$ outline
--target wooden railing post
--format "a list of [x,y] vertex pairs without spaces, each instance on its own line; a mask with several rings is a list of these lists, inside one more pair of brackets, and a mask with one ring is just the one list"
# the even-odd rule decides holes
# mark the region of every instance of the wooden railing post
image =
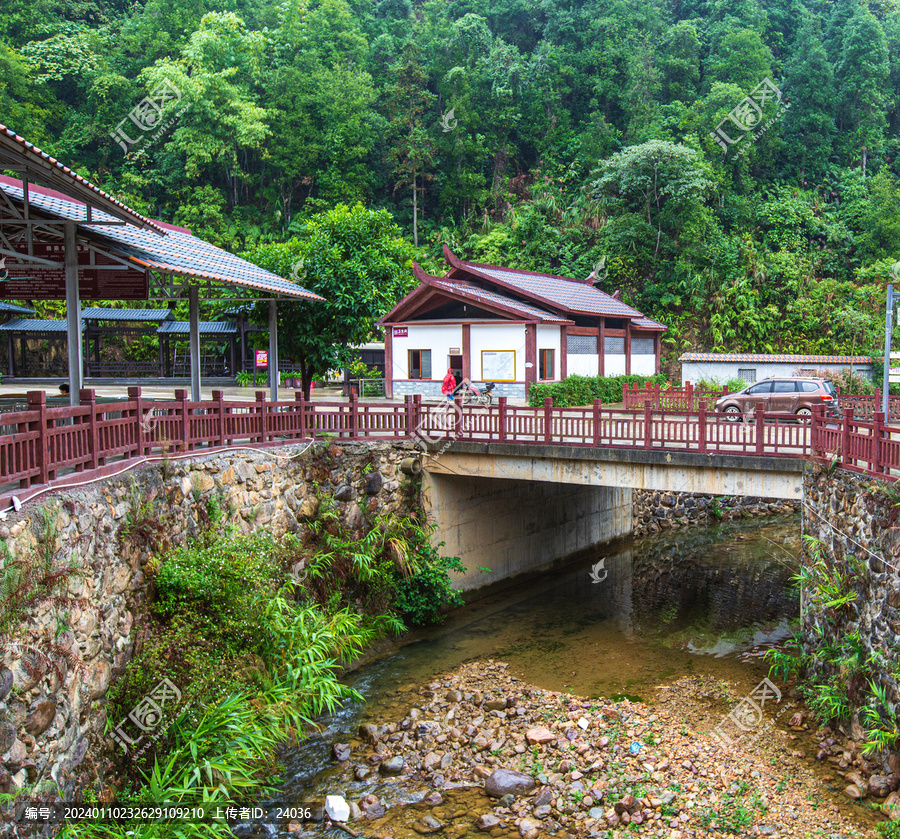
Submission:
[[848,407],[843,409],[843,422],[841,430],[841,466],[852,465],[850,443],[851,424],[854,419],[854,412],[853,408]]
[[294,423],[298,430],[297,435],[301,439],[305,437],[306,433],[306,404],[302,389],[295,392],[295,412],[299,412],[299,424]]
[[648,449],[652,448],[652,413],[651,406],[645,402],[644,409],[644,447]]
[[455,408],[454,417],[454,439],[459,440],[462,438],[463,426],[463,408],[461,402],[461,396],[458,392],[454,397]]
[[872,445],[873,457],[873,462],[870,467],[873,472],[877,474],[883,472],[882,461],[883,436],[885,421],[885,416],[884,412],[879,411],[874,413],[872,433],[873,437]]
[[707,400],[704,398],[699,400],[698,421],[698,451],[704,454],[707,450],[707,413],[708,405]]
[[258,442],[265,443],[267,432],[265,391],[256,391],[255,396],[259,418],[259,431]]
[[623,407],[628,410],[629,404],[628,396],[629,388],[628,383],[622,382],[622,397]]
[[79,393],[79,400],[81,405],[90,408],[90,413],[86,419],[89,425],[88,438],[88,442],[90,458],[88,465],[88,469],[94,469],[101,465],[98,455],[99,449],[99,433],[97,423],[96,394],[94,389],[82,389]]
[[545,397],[544,402],[544,444],[550,444],[552,437],[552,431],[553,417],[552,413],[553,407],[553,401],[552,397]]
[[136,455],[141,456],[145,455],[145,427],[143,414],[142,397],[142,387],[129,386],[127,389],[128,400],[136,402],[134,411],[135,427]]
[[46,395],[45,391],[28,391],[27,396],[29,410],[39,411],[39,417],[36,424],[37,428],[31,427],[31,431],[37,430],[39,435],[36,445],[36,465],[39,470],[40,482],[45,484],[49,482],[49,466],[50,460],[49,441],[47,433],[47,416]]
[[415,428],[413,423],[414,415],[414,407],[411,393],[404,395],[404,435],[407,439],[411,439]]
[[506,442],[507,438],[507,414],[508,410],[507,401],[507,397],[501,395],[498,399],[498,441],[502,443]]
[[755,451],[757,455],[762,455],[764,451],[764,414],[765,410],[764,403],[760,401],[756,404],[755,415],[756,439]]
[[359,408],[358,404],[359,400],[356,391],[351,387],[349,400],[350,414],[350,434],[351,438],[357,438],[359,435]]
[[809,446],[811,455],[817,457],[821,457],[823,448],[821,440],[823,423],[823,416],[824,406],[820,405],[812,405],[809,439]]
[[190,424],[188,404],[188,391],[184,389],[177,389],[175,392],[175,399],[181,403],[179,408],[181,415],[181,441],[182,451],[188,451],[190,448]]
[[686,384],[686,406],[685,410],[690,412],[694,410],[694,405],[693,396],[694,390],[693,385],[689,380]]
[[224,403],[224,390],[212,390],[211,395],[215,405],[217,428],[218,446],[225,446],[225,426]]
[[305,402],[306,418],[306,429],[309,436],[313,439],[315,438],[317,431],[316,408],[315,402],[311,399]]
[[592,407],[592,431],[593,445],[596,447],[600,446],[601,441],[602,419],[601,415],[602,405],[602,399],[598,398],[593,400]]

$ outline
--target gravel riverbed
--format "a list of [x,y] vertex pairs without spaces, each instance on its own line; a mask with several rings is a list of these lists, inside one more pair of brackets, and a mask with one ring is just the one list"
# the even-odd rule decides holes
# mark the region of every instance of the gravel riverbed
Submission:
[[[535,687],[511,674],[506,663],[489,661],[466,664],[423,687],[401,690],[393,713],[361,724],[357,739],[333,745],[339,768],[329,779],[330,792],[347,798],[351,815],[339,832],[372,838],[429,835],[444,837],[615,837],[635,834],[670,839],[720,836],[875,838],[874,819],[844,804],[844,794],[830,791],[797,743],[802,736],[813,744],[813,726],[803,724],[802,711],[785,696],[741,742],[726,747],[711,732],[741,697],[712,677],[687,677],[661,687],[653,705],[625,700],[588,699]],[[327,821],[314,830],[339,831]],[[789,716],[798,735],[784,726]]]

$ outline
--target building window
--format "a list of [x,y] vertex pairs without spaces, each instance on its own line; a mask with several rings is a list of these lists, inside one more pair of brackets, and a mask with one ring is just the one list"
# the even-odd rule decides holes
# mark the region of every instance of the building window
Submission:
[[604,353],[607,355],[625,355],[625,337],[620,337],[604,336]]
[[631,342],[631,351],[632,355],[650,355],[655,356],[655,339],[651,337],[632,337]]
[[755,368],[738,368],[737,377],[743,381],[750,383],[756,382],[757,376],[757,372]]
[[431,379],[432,375],[431,364],[431,350],[409,350],[409,379]]
[[555,371],[555,349],[541,349],[539,352],[539,380],[553,380]]
[[590,335],[567,335],[567,353],[570,355],[597,355],[597,337]]

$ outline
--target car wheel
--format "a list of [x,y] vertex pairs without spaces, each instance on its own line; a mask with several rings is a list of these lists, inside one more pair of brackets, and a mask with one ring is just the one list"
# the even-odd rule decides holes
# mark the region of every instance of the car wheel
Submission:
[[727,420],[732,421],[738,421],[741,417],[741,411],[739,407],[732,405],[725,407],[724,412]]
[[802,407],[797,410],[796,414],[799,416],[808,417],[812,415],[812,410],[808,407]]

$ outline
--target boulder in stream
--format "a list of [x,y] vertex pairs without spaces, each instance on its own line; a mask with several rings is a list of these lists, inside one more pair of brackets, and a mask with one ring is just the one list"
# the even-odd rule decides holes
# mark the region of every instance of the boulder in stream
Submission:
[[387,776],[396,776],[402,773],[405,765],[402,757],[396,756],[382,762],[379,767],[380,774]]
[[535,780],[530,776],[518,771],[503,768],[499,768],[492,772],[485,782],[485,790],[491,797],[500,798],[508,794],[515,795],[520,795],[531,792],[536,786]]

